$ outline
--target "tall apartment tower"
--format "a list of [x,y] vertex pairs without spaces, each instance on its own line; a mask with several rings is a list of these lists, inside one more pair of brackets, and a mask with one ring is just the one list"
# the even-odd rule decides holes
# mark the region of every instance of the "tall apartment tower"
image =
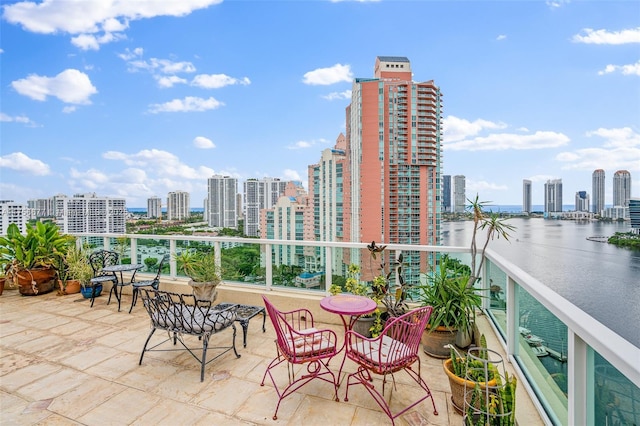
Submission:
[[183,191],[174,191],[168,193],[167,202],[167,219],[171,221],[172,220],[184,220],[190,217],[190,193]]
[[562,193],[562,179],[555,179],[553,180],[549,180],[545,183],[544,187],[545,199],[544,208],[545,213],[562,212],[562,202],[563,198]]
[[22,204],[17,203],[12,200],[0,200],[0,235],[6,235],[7,228],[11,224],[16,224],[20,232],[22,233],[26,232],[27,216],[26,214],[27,206]]
[[[442,93],[433,81],[413,82],[411,64],[407,57],[378,56],[375,62],[373,78],[356,78],[353,83],[351,103],[346,109],[347,120],[346,127],[347,157],[350,164],[345,173],[345,217],[350,218],[345,224],[345,238],[355,242],[372,242],[435,245],[440,244],[440,223],[441,197],[440,179],[441,169]],[[416,276],[420,267],[426,268],[426,264],[417,253],[403,252],[407,272]]]
[[629,202],[631,195],[631,177],[630,173],[626,170],[620,170],[615,172],[613,179],[613,206],[629,207]]
[[587,192],[585,191],[577,191],[575,197],[575,211],[580,212],[588,212],[589,210],[589,196]]
[[237,179],[228,176],[214,175],[208,179],[208,224],[212,227],[236,229],[238,225],[237,198]]
[[162,203],[161,198],[155,196],[147,199],[147,218],[162,218]]
[[465,188],[466,184],[464,175],[455,175],[453,178],[453,200],[454,204],[453,211],[456,213],[465,213],[466,197],[466,190]]
[[532,181],[524,178],[523,183],[523,204],[522,209],[523,213],[527,213],[528,214],[532,212]]
[[244,201],[244,234],[251,237],[258,237],[260,234],[259,228],[260,224],[260,210],[272,208],[277,202],[279,198],[284,192],[288,182],[280,180],[279,178],[272,178],[269,177],[261,179],[249,179],[245,181],[243,185]]
[[62,197],[56,198],[56,221],[62,233],[113,233],[124,234],[126,231],[126,200],[122,198],[99,197],[94,193],[89,193],[85,194],[75,194],[72,198]]
[[27,201],[27,207],[33,211],[35,218],[50,217],[55,217],[55,200],[54,196],[49,198],[41,199],[32,199]]
[[451,175],[444,175],[442,182],[442,212],[452,212],[451,195]]
[[602,169],[596,169],[592,175],[592,194],[593,198],[592,211],[594,214],[601,215],[604,209],[605,205],[605,171]]

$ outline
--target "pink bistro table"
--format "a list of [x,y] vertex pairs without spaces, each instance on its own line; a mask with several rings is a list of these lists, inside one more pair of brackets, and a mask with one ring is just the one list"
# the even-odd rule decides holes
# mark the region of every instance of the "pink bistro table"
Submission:
[[[354,323],[361,315],[365,315],[374,312],[377,307],[377,303],[373,300],[367,297],[349,294],[338,294],[322,298],[319,305],[325,310],[329,312],[339,314],[343,323],[345,330],[345,339],[341,351],[346,348],[346,332],[351,329]],[[338,386],[340,386],[342,369],[346,360],[346,349],[338,374]],[[350,318],[348,324],[345,315]]]

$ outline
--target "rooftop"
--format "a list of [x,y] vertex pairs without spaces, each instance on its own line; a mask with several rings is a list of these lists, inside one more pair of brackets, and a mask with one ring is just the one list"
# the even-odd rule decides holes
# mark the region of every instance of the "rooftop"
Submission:
[[[260,384],[267,365],[276,355],[273,328],[267,318],[266,333],[262,333],[262,319],[259,315],[250,321],[246,349],[242,344],[242,329],[238,326],[236,345],[241,357],[237,359],[231,351],[207,365],[204,382],[200,382],[199,363],[186,352],[146,352],[142,365],[138,365],[141,351],[149,331],[149,317],[140,302],[129,315],[130,295],[124,294],[122,311],[118,312],[117,302],[107,305],[108,292],[97,298],[93,307],[80,294],[59,296],[54,293],[32,297],[20,296],[17,290],[5,290],[0,299],[0,410],[3,424],[29,425],[56,424],[114,425],[237,424],[253,425],[306,424],[358,425],[391,423],[364,389],[357,387],[350,389],[350,402],[344,402],[344,383],[339,390],[340,402],[332,401],[332,386],[322,382],[308,384],[283,401],[276,422],[272,418],[277,399],[275,391],[268,380],[262,388]],[[439,415],[434,417],[428,399],[395,422],[399,425],[460,425],[463,419],[451,406],[449,385],[440,360],[426,355],[421,351],[421,373],[433,392]],[[321,311],[317,298],[274,293],[273,302],[282,309],[305,306],[340,335],[342,327],[337,316]],[[518,386],[517,422],[529,425],[543,424],[526,392]],[[224,285],[216,301],[260,305],[260,293],[237,289]],[[399,373],[397,387],[390,396],[395,403],[402,403],[401,394],[412,389]],[[481,317],[479,330],[488,336],[489,348],[500,348],[487,322]],[[232,331],[227,330],[211,337],[209,347],[228,343]],[[345,371],[353,371],[355,365],[347,360]],[[174,287],[175,283],[162,282],[160,287]],[[282,376],[286,381],[286,369],[283,365]]]

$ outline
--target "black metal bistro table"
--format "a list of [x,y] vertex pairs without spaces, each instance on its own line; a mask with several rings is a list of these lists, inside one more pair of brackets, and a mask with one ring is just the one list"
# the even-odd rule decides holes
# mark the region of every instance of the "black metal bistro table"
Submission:
[[[104,267],[101,271],[112,273],[116,279],[116,281],[110,291],[109,298],[107,304],[109,304],[111,299],[111,294],[113,293],[118,301],[118,311],[120,311],[121,303],[122,290],[124,286],[127,286],[134,282],[136,272],[145,266],[142,264],[120,264],[118,265],[112,265]],[[129,281],[125,282],[123,278],[123,272],[133,272]],[[120,288],[119,295],[118,292],[118,288]]]
[[[265,326],[266,314],[264,306],[255,306],[249,305],[237,304],[237,313],[236,321],[239,322],[243,329],[243,346],[246,347],[247,341],[247,332],[250,319],[261,313],[263,317],[263,321],[262,328],[263,333],[266,331]],[[216,309],[224,309],[232,305],[236,305],[231,303],[221,303],[213,307]]]

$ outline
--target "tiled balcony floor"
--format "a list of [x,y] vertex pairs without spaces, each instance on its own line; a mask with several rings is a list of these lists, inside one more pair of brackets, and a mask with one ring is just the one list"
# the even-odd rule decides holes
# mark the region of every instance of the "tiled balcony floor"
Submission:
[[[200,382],[200,364],[186,352],[146,352],[142,366],[137,365],[149,328],[149,319],[140,302],[129,315],[130,296],[124,295],[123,311],[117,312],[117,303],[106,304],[108,294],[97,298],[93,309],[81,295],[58,296],[54,293],[33,297],[20,296],[17,290],[6,290],[0,298],[0,425],[205,425],[349,425],[390,424],[389,420],[362,387],[351,387],[349,402],[344,402],[345,383],[339,389],[340,402],[333,401],[331,385],[321,382],[309,384],[282,402],[276,421],[272,420],[277,398],[270,381],[260,386],[266,366],[275,355],[274,332],[267,318],[266,334],[261,332],[262,319],[260,315],[250,321],[246,349],[242,345],[242,328],[237,324],[236,346],[242,358],[237,358],[230,352],[206,366],[204,382]],[[442,368],[442,361],[426,356],[421,350],[422,374],[433,392],[439,415],[434,417],[429,399],[395,421],[399,425],[449,425],[462,423],[462,417],[453,411],[450,401],[449,385]],[[398,376],[399,385],[391,396],[393,403],[402,402],[402,394],[412,392],[404,377]],[[211,337],[210,347],[230,342],[231,333],[230,329]],[[519,394],[518,418],[531,402],[522,400]],[[526,424],[542,424],[535,413]],[[355,366],[348,360],[344,369],[351,372]],[[286,366],[281,368],[282,380],[286,380]],[[343,326],[327,325],[339,333]],[[340,361],[337,357],[332,363],[337,370]],[[186,337],[193,339],[195,347],[199,343],[195,337]]]

